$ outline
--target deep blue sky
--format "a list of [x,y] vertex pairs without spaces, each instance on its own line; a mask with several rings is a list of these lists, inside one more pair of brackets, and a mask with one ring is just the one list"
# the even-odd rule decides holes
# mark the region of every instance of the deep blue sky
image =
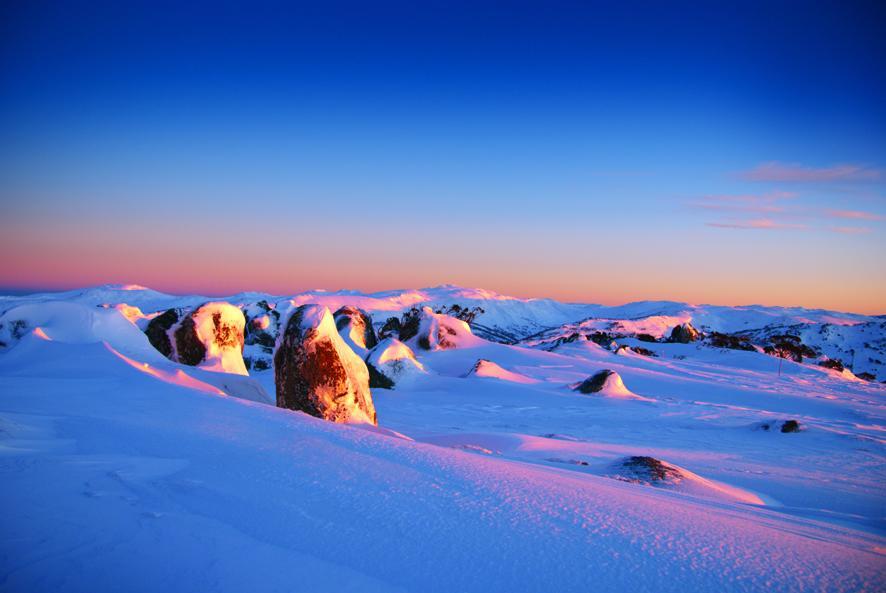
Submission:
[[594,301],[665,298],[732,303],[754,301],[886,312],[884,169],[886,162],[886,25],[882,3],[479,3],[144,3],[10,2],[3,5],[0,35],[0,189],[5,216],[0,225],[0,285],[62,287],[100,282],[138,282],[169,290],[263,289],[284,292],[319,286],[373,289],[447,282],[481,285],[511,293]]

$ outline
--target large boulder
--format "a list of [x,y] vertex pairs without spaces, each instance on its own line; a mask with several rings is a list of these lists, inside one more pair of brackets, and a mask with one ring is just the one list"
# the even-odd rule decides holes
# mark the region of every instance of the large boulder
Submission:
[[181,321],[173,331],[175,346],[174,359],[181,363],[210,370],[244,375],[248,375],[243,358],[245,317],[238,307],[225,302],[209,302],[199,307]]
[[303,305],[294,310],[285,326],[274,357],[275,382],[278,407],[302,411],[314,416],[335,422],[349,422],[378,424],[369,386],[369,372],[365,363],[344,341],[339,334],[333,317],[327,307],[318,305]]
[[378,341],[376,337],[371,316],[359,308],[351,306],[343,306],[334,313],[334,319],[338,330],[348,345],[356,352],[364,355],[377,345]]
[[158,351],[171,360],[191,366],[198,366],[207,370],[244,375],[248,374],[243,360],[244,334],[245,318],[241,310],[235,306],[225,302],[209,302],[198,307],[188,314],[183,309],[170,309],[152,319],[148,324],[145,331],[149,341]]
[[370,387],[391,389],[397,384],[413,379],[426,373],[424,366],[417,360],[412,350],[405,344],[394,338],[386,338],[370,351],[366,358],[366,362],[370,375]]
[[172,308],[152,318],[149,322],[144,332],[152,346],[168,358],[171,358],[173,354],[173,348],[170,336],[170,329],[175,326],[183,314],[183,310]]
[[686,322],[674,327],[671,332],[669,340],[673,342],[686,344],[695,341],[699,339],[700,334],[697,329],[692,326],[690,322]]
[[414,309],[404,315],[400,323],[400,340],[414,348],[420,348],[424,350],[441,350],[473,345],[482,341],[473,335],[469,326],[466,322],[444,314],[435,313],[431,308],[426,306],[420,310]]

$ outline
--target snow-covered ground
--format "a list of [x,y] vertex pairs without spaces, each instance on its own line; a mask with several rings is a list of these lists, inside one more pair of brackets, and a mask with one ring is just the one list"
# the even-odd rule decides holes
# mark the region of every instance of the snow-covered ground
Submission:
[[[638,303],[618,308],[517,299],[456,287],[374,294],[314,293],[281,298],[252,293],[220,299],[242,307],[265,299],[283,314],[300,304],[357,305],[373,314],[376,324],[416,305],[483,307],[478,324],[521,338],[540,332],[562,335],[577,326],[623,327],[619,344],[644,347],[658,356],[610,350],[583,339],[546,349],[459,338],[455,349],[413,349],[423,370],[392,389],[372,389],[379,426],[334,424],[274,406],[274,369],[242,375],[172,363],[153,348],[143,333],[147,320],[170,307],[192,308],[210,299],[166,295],[137,287],[105,287],[59,294],[0,299],[0,463],[4,515],[0,544],[0,591],[681,591],[882,591],[886,582],[886,420],[883,384],[818,366],[777,359],[756,351],[721,350],[702,343],[640,342],[632,336],[690,321],[704,330],[731,332],[803,324],[866,328],[870,344],[883,338],[878,318],[798,309],[698,307],[673,303]],[[602,369],[615,370],[624,384],[586,395],[571,388]],[[635,468],[646,458],[661,460],[659,480]],[[830,340],[843,345],[857,337],[829,329]],[[781,432],[788,420],[798,421],[800,432]]]

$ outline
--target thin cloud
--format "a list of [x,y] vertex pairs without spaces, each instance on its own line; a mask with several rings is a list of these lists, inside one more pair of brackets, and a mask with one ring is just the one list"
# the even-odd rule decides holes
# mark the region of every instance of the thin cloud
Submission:
[[748,181],[818,183],[842,181],[866,181],[877,180],[881,178],[881,170],[857,164],[839,164],[828,167],[811,167],[795,164],[773,161],[763,163],[752,169],[739,174],[739,178]]
[[826,214],[831,217],[836,218],[873,221],[879,221],[886,220],[884,216],[869,212],[853,210],[827,210]]
[[870,233],[871,229],[867,227],[859,227],[839,226],[829,227],[830,231],[843,234],[863,234]]
[[761,219],[739,220],[735,220],[723,222],[706,222],[707,226],[719,228],[742,229],[777,230],[784,229],[805,230],[807,225],[785,223],[779,222],[769,218],[759,218]]
[[772,192],[767,194],[757,195],[709,195],[688,203],[690,207],[707,210],[741,212],[762,214],[783,213],[787,211],[787,207],[778,203],[782,200],[795,198],[798,194],[791,192]]

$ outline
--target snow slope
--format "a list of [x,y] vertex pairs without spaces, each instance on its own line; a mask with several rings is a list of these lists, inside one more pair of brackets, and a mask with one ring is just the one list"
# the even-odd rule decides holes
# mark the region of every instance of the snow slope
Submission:
[[[96,307],[140,291],[106,290],[100,296],[74,291],[66,302],[54,295],[7,300],[0,321],[8,339],[0,354],[0,502],[6,510],[0,542],[0,590],[5,591],[586,591],[880,591],[886,578],[886,520],[882,487],[886,479],[884,386],[811,365],[778,360],[758,352],[713,349],[700,344],[647,343],[626,336],[620,343],[645,346],[658,356],[616,353],[584,340],[561,344],[552,352],[472,338],[457,348],[414,352],[423,370],[392,390],[372,389],[380,426],[334,424],[273,406],[274,372],[261,371],[245,376],[178,365],[155,352],[125,309]],[[579,394],[570,387],[603,369],[613,369],[640,399]],[[626,459],[649,456],[680,474],[680,479],[647,482],[624,472]],[[138,304],[147,313],[206,297],[150,297]],[[800,432],[781,433],[785,420],[798,420]],[[294,299],[271,299],[287,316]],[[252,294],[240,304],[266,298]]]

